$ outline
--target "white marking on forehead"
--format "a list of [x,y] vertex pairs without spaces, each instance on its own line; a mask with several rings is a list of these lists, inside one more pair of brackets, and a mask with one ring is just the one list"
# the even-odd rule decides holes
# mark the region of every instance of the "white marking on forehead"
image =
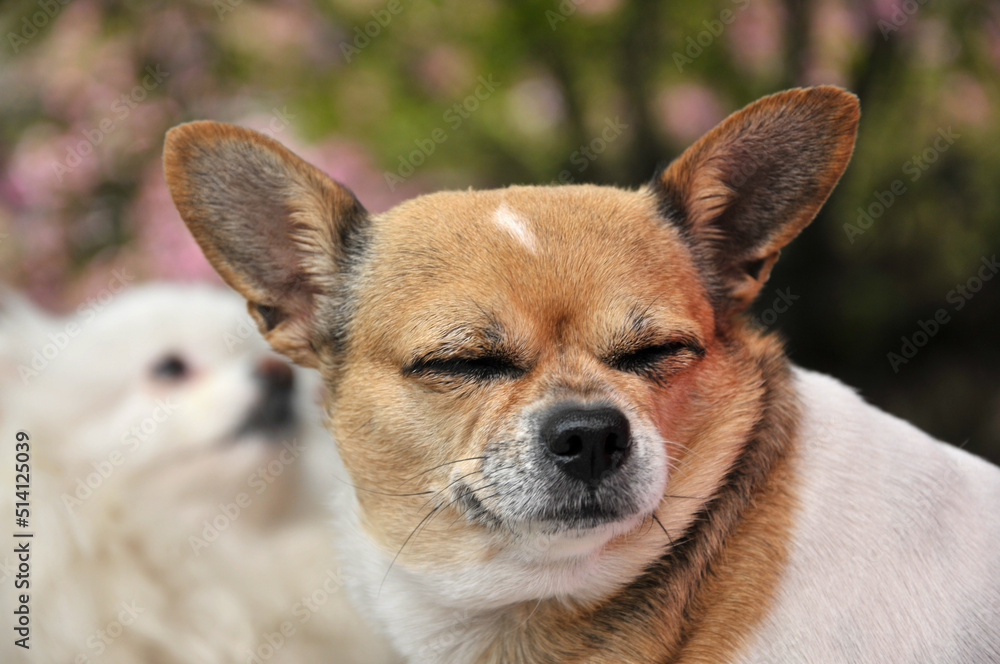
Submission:
[[506,231],[516,239],[532,253],[536,252],[537,244],[536,237],[527,226],[526,220],[515,211],[508,207],[506,203],[501,203],[494,213],[494,222],[500,227]]

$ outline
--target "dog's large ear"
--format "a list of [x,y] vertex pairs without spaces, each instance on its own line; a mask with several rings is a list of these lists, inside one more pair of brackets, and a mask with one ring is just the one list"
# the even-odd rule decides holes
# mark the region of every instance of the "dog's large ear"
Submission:
[[250,312],[267,340],[277,350],[304,366],[318,366],[316,349],[324,345],[336,324],[327,319],[338,294],[340,269],[354,237],[368,215],[351,192],[268,137],[240,127],[212,122],[193,122],[172,128],[167,134],[164,153],[164,171],[174,203],[211,264],[227,283],[248,299]]
[[658,174],[651,185],[665,215],[679,226],[704,268],[713,272],[709,275],[721,313],[732,314],[746,309],[764,284],[781,249],[811,221],[839,179],[852,154],[859,115],[858,99],[853,95],[833,86],[788,90],[764,98],[731,115]]

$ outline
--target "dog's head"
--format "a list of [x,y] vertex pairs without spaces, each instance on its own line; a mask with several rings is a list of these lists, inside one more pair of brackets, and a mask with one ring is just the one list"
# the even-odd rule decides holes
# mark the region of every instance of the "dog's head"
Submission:
[[53,464],[82,468],[80,478],[94,471],[107,476],[131,473],[145,467],[175,485],[213,485],[230,494],[245,487],[249,475],[296,441],[319,417],[316,405],[320,388],[278,356],[261,341],[239,298],[225,291],[203,286],[156,285],[140,286],[115,294],[109,291],[82,304],[74,315],[64,318],[42,316],[23,303],[11,302],[0,315],[0,365],[4,365],[4,388],[19,426],[30,429]]
[[[353,482],[365,532],[391,554],[406,545],[396,564],[410,570],[448,569],[455,576],[495,558],[572,570],[531,587],[495,582],[479,596],[500,599],[578,593],[596,582],[580,572],[625,541],[636,543],[654,515],[674,529],[698,506],[666,502],[673,496],[708,496],[732,463],[736,445],[754,425],[761,378],[750,357],[757,337],[739,317],[764,284],[781,248],[811,220],[839,177],[851,154],[858,117],[856,98],[833,87],[774,94],[731,116],[637,192],[595,186],[519,187],[490,191],[444,192],[417,198],[379,215],[368,214],[350,192],[270,139],[241,128],[202,121],[176,127],[167,137],[164,170],[177,208],[219,273],[248,299],[250,312],[272,347],[324,375],[333,433]],[[639,567],[655,553],[640,546]]]

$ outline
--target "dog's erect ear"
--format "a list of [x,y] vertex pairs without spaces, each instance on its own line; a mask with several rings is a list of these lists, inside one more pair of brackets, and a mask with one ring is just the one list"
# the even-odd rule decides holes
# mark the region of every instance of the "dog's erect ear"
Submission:
[[315,349],[324,343],[334,326],[327,318],[338,293],[341,267],[356,233],[368,215],[351,192],[268,137],[240,127],[212,122],[193,122],[172,128],[167,134],[164,155],[165,176],[176,207],[215,270],[249,301],[249,311],[272,346],[303,366],[318,366]]
[[845,169],[853,149],[859,115],[858,98],[842,89],[825,86],[787,91],[762,98],[730,116],[683,153],[653,180],[651,188],[659,197],[664,214],[678,225],[705,267],[710,270],[721,312],[732,314],[745,310],[765,283],[781,249],[812,220]]

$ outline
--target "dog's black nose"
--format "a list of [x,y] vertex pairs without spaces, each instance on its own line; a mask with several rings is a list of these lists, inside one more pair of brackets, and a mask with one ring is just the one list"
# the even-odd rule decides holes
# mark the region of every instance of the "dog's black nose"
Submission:
[[294,384],[294,375],[290,366],[281,360],[269,358],[261,361],[255,368],[254,376],[261,388],[262,394],[245,424],[244,430],[270,431],[280,430],[295,423],[295,412],[293,404]]
[[626,416],[616,408],[606,407],[587,407],[576,404],[555,408],[543,422],[541,430],[542,439],[558,466],[569,476],[595,486],[606,476],[619,468],[628,456],[631,446],[630,426]]
[[294,384],[294,376],[291,367],[282,360],[268,358],[261,361],[255,369],[255,377],[263,384],[266,394],[277,394],[290,392]]

